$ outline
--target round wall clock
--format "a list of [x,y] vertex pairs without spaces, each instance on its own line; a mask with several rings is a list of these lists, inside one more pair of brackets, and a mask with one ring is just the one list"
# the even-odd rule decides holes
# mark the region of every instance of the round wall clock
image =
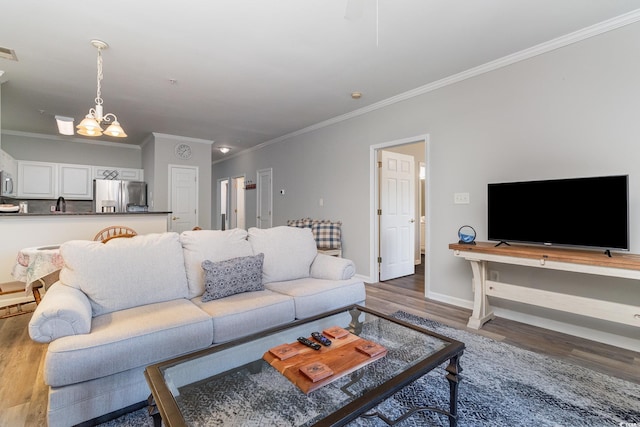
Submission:
[[175,152],[176,156],[182,159],[186,160],[191,158],[192,156],[192,151],[191,147],[187,144],[177,144],[175,148]]

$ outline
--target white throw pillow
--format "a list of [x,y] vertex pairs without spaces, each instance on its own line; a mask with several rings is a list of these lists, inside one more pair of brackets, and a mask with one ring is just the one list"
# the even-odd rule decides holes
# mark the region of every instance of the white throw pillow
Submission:
[[91,241],[70,241],[61,245],[60,252],[65,263],[60,275],[60,281],[64,284],[81,290],[90,298],[93,317],[100,315],[133,307],[187,297],[188,289],[182,249],[177,232],[157,234],[140,235],[130,238],[114,239],[106,243]]
[[247,241],[247,230],[235,229],[222,231],[218,230],[208,230],[186,231],[180,234],[180,240],[184,253],[184,258],[189,290],[189,299],[202,295],[205,291],[205,282],[204,271],[202,267],[202,262],[208,260],[215,262],[222,261],[234,258],[255,255],[250,245]]
[[310,267],[317,254],[316,243],[310,228],[303,228],[283,226],[266,229],[250,228],[248,232],[248,240],[252,247],[254,253],[264,253],[263,274],[263,284],[268,283],[310,277]]

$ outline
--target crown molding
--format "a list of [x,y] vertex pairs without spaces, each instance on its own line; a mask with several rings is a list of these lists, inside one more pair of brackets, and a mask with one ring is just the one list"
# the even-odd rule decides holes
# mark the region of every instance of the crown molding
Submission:
[[196,138],[187,137],[168,134],[152,132],[153,137],[156,138],[170,139],[174,141],[188,142],[195,143],[199,143],[209,145],[213,145],[214,141],[212,140],[208,140]]
[[356,110],[315,124],[262,143],[211,163],[215,164],[229,160],[240,155],[247,153],[326,127],[351,119],[436,90],[531,58],[587,39],[640,21],[640,8],[630,12],[565,35],[481,65],[397,95]]
[[82,143],[87,144],[107,146],[119,148],[126,148],[139,150],[142,148],[138,145],[97,140],[90,140],[82,138],[66,137],[64,136],[34,133],[30,132],[26,132],[9,130],[2,130],[2,135],[10,135],[31,138],[41,139],[65,142]]

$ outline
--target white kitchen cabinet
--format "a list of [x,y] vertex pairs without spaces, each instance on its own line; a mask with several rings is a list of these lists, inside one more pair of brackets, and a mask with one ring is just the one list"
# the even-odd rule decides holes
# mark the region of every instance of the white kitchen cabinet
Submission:
[[44,162],[18,161],[18,197],[22,198],[39,199],[50,199],[57,198],[58,182],[58,171],[57,164]]
[[139,181],[143,180],[143,169],[126,168],[103,166],[93,166],[93,179],[109,179],[128,180]]
[[92,166],[71,164],[58,164],[58,196],[68,199],[91,200],[93,195],[92,178],[93,169]]
[[120,179],[124,180],[141,181],[143,180],[143,170],[141,169],[124,168],[120,168]]

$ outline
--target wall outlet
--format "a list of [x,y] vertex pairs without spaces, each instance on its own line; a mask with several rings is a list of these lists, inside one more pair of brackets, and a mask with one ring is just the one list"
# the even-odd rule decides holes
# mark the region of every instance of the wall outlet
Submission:
[[55,210],[55,205],[51,205],[50,208],[50,212],[54,212]]
[[487,278],[491,281],[498,282],[500,281],[499,275],[499,272],[494,270],[489,270],[488,275],[489,277]]
[[470,202],[470,198],[469,193],[454,193],[454,204],[469,204]]

